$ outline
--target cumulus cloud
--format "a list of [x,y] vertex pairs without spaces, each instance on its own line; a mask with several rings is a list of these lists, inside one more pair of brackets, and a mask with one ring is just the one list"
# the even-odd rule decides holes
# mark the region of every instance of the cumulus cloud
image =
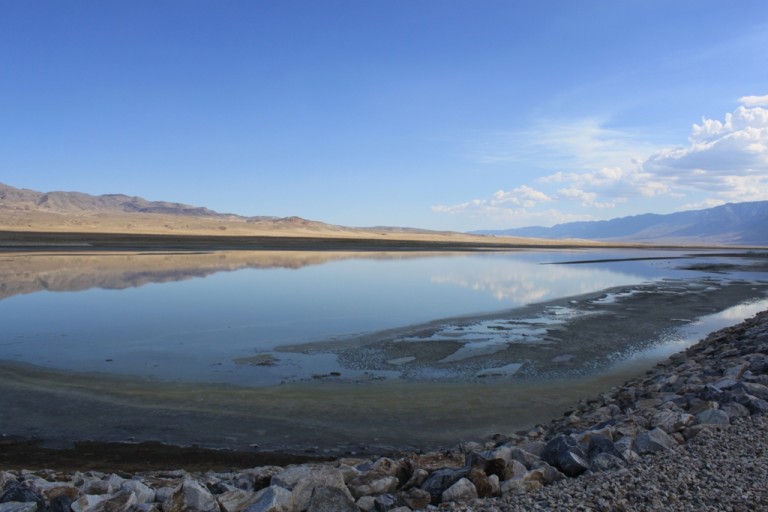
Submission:
[[608,201],[602,202],[598,201],[598,194],[595,192],[591,192],[575,187],[558,189],[557,194],[558,198],[570,199],[579,201],[581,205],[586,207],[607,208],[612,208],[619,202],[624,202],[624,198],[620,198],[616,201]]
[[434,212],[447,213],[470,212],[501,213],[513,211],[517,208],[531,208],[542,202],[547,202],[553,200],[548,195],[529,186],[523,185],[508,191],[499,190],[493,194],[491,198],[487,199],[477,199],[456,205],[451,206],[439,205],[432,208]]
[[[535,131],[537,139],[528,146],[543,155],[549,150],[550,157],[542,156],[545,167],[555,171],[535,180],[537,188],[522,184],[510,190],[499,190],[488,199],[477,199],[453,206],[437,206],[432,209],[437,212],[461,213],[498,220],[508,219],[516,225],[525,225],[540,221],[547,224],[595,218],[591,211],[612,208],[631,201],[662,197],[682,203],[685,198],[689,200],[681,209],[704,208],[725,203],[768,199],[768,108],[768,95],[762,96],[745,96],[739,100],[743,104],[721,119],[705,118],[693,125],[686,145],[662,148],[643,143],[633,144],[627,133],[603,128],[592,121],[567,125],[544,134]],[[558,203],[558,209],[540,210],[542,203]],[[648,150],[644,156],[637,156],[642,149]],[[574,210],[577,205],[585,210]],[[492,161],[498,163],[502,157]]]
[[650,156],[642,165],[642,170],[666,184],[669,189],[708,191],[719,197],[735,201],[768,199],[768,110],[758,107],[748,108],[740,105],[733,113],[726,114],[724,120],[703,118],[701,124],[694,124],[687,146],[665,149]]

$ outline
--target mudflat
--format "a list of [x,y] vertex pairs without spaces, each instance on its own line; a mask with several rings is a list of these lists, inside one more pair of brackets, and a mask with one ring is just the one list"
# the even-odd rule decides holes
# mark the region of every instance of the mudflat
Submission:
[[[510,432],[544,422],[583,397],[591,396],[644,371],[647,365],[607,369],[628,352],[645,350],[650,335],[675,328],[686,320],[715,312],[753,297],[765,297],[767,281],[734,281],[723,287],[704,280],[615,289],[530,306],[505,315],[457,318],[325,343],[280,347],[283,353],[331,354],[355,372],[401,372],[398,382],[381,382],[379,378],[349,379],[343,369],[338,375],[321,374],[279,386],[252,389],[221,385],[161,383],[97,374],[75,373],[4,361],[0,367],[0,407],[5,413],[0,420],[0,431],[21,437],[4,439],[16,460],[39,460],[39,467],[69,464],[74,457],[107,467],[135,467],[136,461],[119,454],[135,453],[149,461],[156,452],[169,467],[194,465],[195,456],[209,448],[218,454],[233,452],[222,464],[231,466],[275,463],[304,458],[442,448],[463,440]],[[359,240],[295,237],[242,237],[146,235],[3,233],[0,251],[34,253],[44,265],[56,265],[56,253],[88,259],[93,254],[113,254],[122,259],[151,252],[153,268],[165,253],[192,258],[191,276],[200,261],[214,265],[224,247],[243,255],[229,262],[235,265],[302,265],[325,261],[323,253],[336,256],[338,248],[346,248],[345,253],[376,253],[384,250],[415,254],[419,251],[483,251],[510,250],[516,247],[498,243]],[[461,347],[453,343],[431,344],[423,342],[433,337],[458,337],[480,324],[485,330],[514,331],[529,319],[553,308],[570,308],[586,312],[548,329],[542,339],[528,339],[517,348],[531,351],[524,366],[498,352],[457,353]],[[743,257],[742,264],[709,269],[719,272],[764,271],[767,259],[765,253],[730,251],[729,256]],[[269,249],[280,249],[286,259],[243,261]],[[500,360],[499,372],[484,373],[478,363],[493,360]],[[543,346],[546,357],[536,359],[532,354]],[[161,447],[156,442],[182,446]],[[263,364],[262,359],[242,364]],[[703,255],[701,265],[710,265]]]

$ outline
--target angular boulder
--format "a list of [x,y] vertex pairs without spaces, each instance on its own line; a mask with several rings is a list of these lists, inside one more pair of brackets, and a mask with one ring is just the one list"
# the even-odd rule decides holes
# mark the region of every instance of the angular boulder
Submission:
[[577,440],[572,435],[558,435],[547,444],[542,453],[541,457],[544,461],[558,469],[567,476],[575,477],[585,472],[589,469],[589,464],[588,457],[581,448]]
[[674,448],[679,445],[665,432],[659,428],[654,428],[654,429],[640,434],[635,441],[635,446],[639,454],[653,453]]
[[443,503],[448,502],[465,502],[474,499],[478,497],[477,490],[472,482],[466,478],[462,477],[441,494],[441,500]]
[[313,489],[309,503],[308,512],[359,512],[357,507],[349,492],[336,487],[318,486]]
[[243,512],[293,512],[292,499],[292,492],[280,486],[271,486],[258,491],[254,497],[254,502]]
[[187,479],[182,484],[170,498],[163,505],[164,512],[185,512],[192,510],[203,512],[220,512],[220,508],[218,503],[208,489],[195,480]]

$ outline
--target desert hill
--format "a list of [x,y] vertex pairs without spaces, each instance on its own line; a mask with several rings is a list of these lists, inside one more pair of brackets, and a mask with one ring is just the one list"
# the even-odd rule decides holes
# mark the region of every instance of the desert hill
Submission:
[[461,233],[390,227],[357,228],[334,225],[298,217],[246,216],[217,212],[207,208],[166,201],[153,201],[121,194],[92,195],[79,192],[45,192],[16,188],[0,182],[0,231],[60,233],[85,233],[167,235],[198,235],[339,238],[397,240],[487,242],[489,238]]

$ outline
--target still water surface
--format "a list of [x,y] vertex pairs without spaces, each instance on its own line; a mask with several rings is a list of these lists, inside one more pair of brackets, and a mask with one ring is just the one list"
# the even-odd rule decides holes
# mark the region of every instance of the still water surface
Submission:
[[[336,337],[400,327],[445,318],[507,310],[534,303],[668,278],[689,278],[698,272],[677,269],[688,260],[662,259],[605,262],[575,265],[552,265],[558,262],[633,257],[625,251],[549,251],[478,254],[377,255],[376,259],[352,257],[298,268],[245,268],[235,271],[215,272],[204,277],[157,283],[119,289],[102,289],[97,285],[81,291],[50,291],[9,297],[0,302],[0,314],[2,359],[67,370],[135,375],[163,380],[181,380],[237,383],[245,386],[272,383],[283,376],[268,371],[256,372],[235,363],[235,359],[271,351],[282,345],[328,340]],[[643,257],[681,257],[682,252],[645,252]],[[45,278],[26,275],[22,279]]]
[[[0,430],[27,435],[120,439],[162,439],[173,443],[198,442],[215,446],[246,446],[257,435],[265,445],[300,447],[309,442],[324,445],[378,439],[389,444],[446,442],[470,435],[484,435],[495,429],[524,427],[557,414],[568,404],[629,378],[707,334],[768,307],[766,273],[743,266],[713,271],[711,264],[752,264],[747,259],[724,256],[689,257],[684,251],[581,250],[480,253],[220,253],[193,255],[4,255],[0,272],[0,361],[42,370],[33,376],[36,394],[47,385],[53,394],[35,398],[60,413],[35,416],[9,394],[6,407],[19,410],[0,421]],[[98,425],[81,418],[57,397],[57,385],[74,386],[76,398],[87,388],[102,407],[124,407],[106,415]],[[540,351],[543,381],[491,379],[497,367],[523,372]],[[197,419],[181,425],[174,415],[136,416],[151,396],[154,411],[183,410]],[[451,381],[408,380],[404,368],[428,360],[411,374],[424,376],[437,369],[459,377]],[[21,386],[14,396],[31,393],[11,370],[1,370],[10,386]],[[589,366],[555,376],[550,368],[568,368],[581,359]],[[112,376],[134,379],[121,391]],[[354,350],[358,339],[369,343],[362,352]],[[704,262],[711,266],[692,270],[690,265]],[[461,375],[483,376],[469,383]],[[316,378],[340,374],[342,379]]]

